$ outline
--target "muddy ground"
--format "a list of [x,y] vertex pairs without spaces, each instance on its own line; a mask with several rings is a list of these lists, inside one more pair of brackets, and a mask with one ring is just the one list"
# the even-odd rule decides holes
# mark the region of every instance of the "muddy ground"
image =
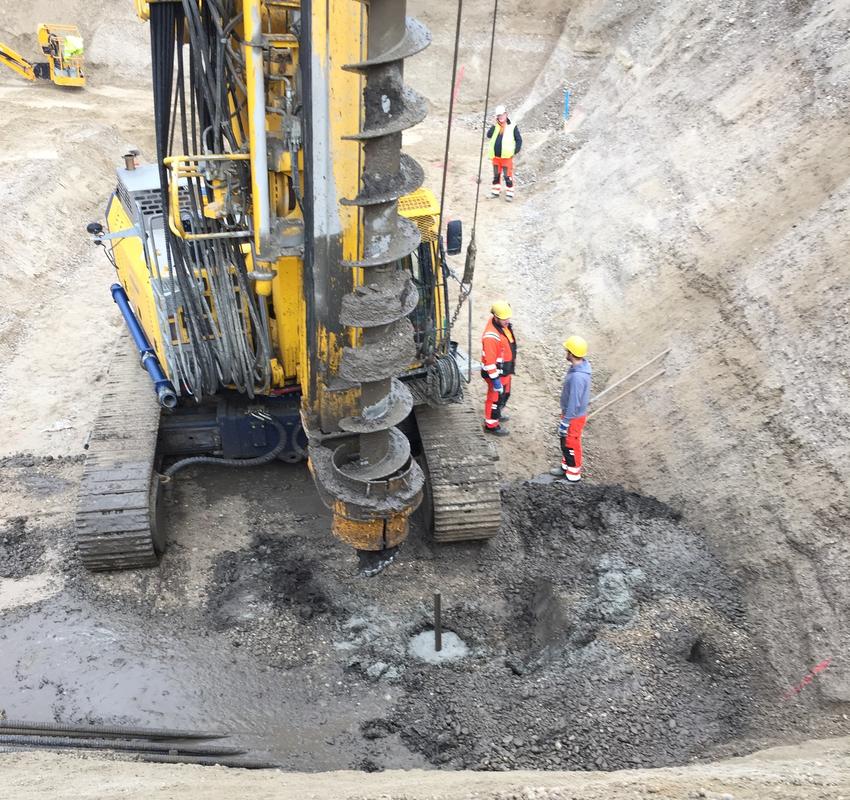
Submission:
[[[254,753],[298,771],[427,767],[458,769],[609,769],[663,766],[750,750],[762,744],[845,730],[847,722],[820,704],[814,690],[783,700],[783,688],[763,666],[756,632],[746,617],[740,584],[727,573],[704,539],[663,503],[613,487],[541,482],[510,483],[504,487],[505,527],[499,538],[487,544],[436,546],[417,528],[393,568],[372,580],[357,576],[351,551],[326,533],[329,521],[304,467],[279,464],[243,473],[201,468],[182,476],[166,506],[170,545],[159,569],[109,575],[89,575],[76,560],[68,505],[48,523],[21,513],[6,521],[0,537],[0,589],[18,592],[16,607],[4,610],[0,663],[0,696],[9,719],[141,723],[153,726],[226,730]],[[72,498],[80,460],[6,458],[1,489],[63,505]],[[410,654],[411,638],[433,627],[432,594],[441,592],[444,628],[460,637],[469,651],[463,659],[434,665]],[[288,503],[269,503],[266,498],[285,491]]]

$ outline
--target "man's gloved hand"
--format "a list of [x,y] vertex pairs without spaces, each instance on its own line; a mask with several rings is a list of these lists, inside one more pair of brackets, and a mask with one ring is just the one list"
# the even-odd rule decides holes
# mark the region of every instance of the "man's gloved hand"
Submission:
[[558,433],[559,437],[564,437],[568,434],[569,422],[562,419],[559,424],[558,429]]
[[492,380],[492,386],[495,391],[500,395],[504,392],[504,388],[502,383],[499,377]]

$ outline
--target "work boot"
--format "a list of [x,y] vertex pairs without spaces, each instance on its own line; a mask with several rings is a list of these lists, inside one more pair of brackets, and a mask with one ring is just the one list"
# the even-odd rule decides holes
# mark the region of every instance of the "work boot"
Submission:
[[510,416],[508,414],[502,413],[500,417],[500,422],[506,422],[510,420]]
[[499,436],[508,436],[509,432],[501,427],[491,428],[483,425],[484,432],[492,435]]
[[559,466],[550,469],[548,474],[554,477],[561,478],[566,478],[565,472],[563,468]]

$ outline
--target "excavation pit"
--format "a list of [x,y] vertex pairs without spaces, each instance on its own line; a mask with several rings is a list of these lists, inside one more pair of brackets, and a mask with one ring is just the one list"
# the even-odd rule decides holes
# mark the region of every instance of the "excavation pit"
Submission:
[[465,642],[455,633],[451,631],[442,631],[442,645],[439,651],[435,649],[435,635],[434,630],[424,630],[411,638],[408,648],[409,654],[415,658],[430,664],[440,664],[459,661],[468,656],[469,649]]
[[[697,533],[667,506],[614,486],[513,483],[503,492],[504,528],[488,543],[438,547],[419,530],[413,530],[401,558],[376,579],[359,577],[349,548],[327,535],[328,519],[305,469],[274,465],[235,475],[209,468],[190,469],[169,503],[172,544],[157,572],[93,576],[77,568],[68,572],[62,594],[8,616],[5,644],[22,665],[0,680],[9,715],[130,721],[134,724],[228,724],[245,731],[244,743],[292,770],[381,769],[433,766],[445,769],[611,769],[681,764],[731,747],[739,752],[756,746],[759,736],[798,728],[794,704],[777,705],[775,686],[759,680],[757,641],[743,609],[740,586]],[[168,669],[169,687],[143,700],[97,691],[118,668],[145,687]],[[87,637],[57,662],[50,646],[54,632],[89,629],[94,618],[102,657],[93,665]],[[27,522],[27,540],[42,553],[56,547],[57,531]],[[426,585],[442,589],[442,651],[434,649],[434,609]],[[235,532],[224,542],[211,543],[207,531],[210,519]],[[285,482],[288,504],[267,508],[262,502]],[[0,550],[0,574],[13,574],[15,553]],[[187,575],[208,575],[194,594],[186,594]],[[816,691],[806,691],[804,700],[816,703]],[[34,630],[48,630],[52,637],[33,636]]]

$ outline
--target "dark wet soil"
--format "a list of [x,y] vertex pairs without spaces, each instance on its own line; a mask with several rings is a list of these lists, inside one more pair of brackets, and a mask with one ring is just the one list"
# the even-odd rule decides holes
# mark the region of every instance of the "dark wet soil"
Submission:
[[466,602],[448,614],[466,640],[475,643],[478,655],[468,664],[442,668],[434,699],[426,689],[433,679],[433,669],[411,664],[404,674],[405,695],[391,715],[405,742],[437,764],[480,769],[521,768],[609,769],[679,763],[703,755],[715,745],[742,736],[749,727],[748,709],[758,688],[753,683],[754,654],[743,617],[739,587],[728,577],[700,538],[683,526],[676,514],[658,502],[611,487],[524,484],[508,489],[506,531],[484,558],[487,577],[502,591],[487,607]]
[[[432,766],[447,768],[613,768],[673,764],[802,734],[809,713],[818,709],[815,691],[780,706],[781,691],[760,673],[756,639],[742,612],[741,589],[697,535],[663,504],[611,487],[524,483],[504,487],[505,526],[496,541],[438,547],[414,530],[397,563],[377,578],[360,578],[353,553],[328,533],[328,520],[304,468],[276,465],[238,473],[201,469],[185,473],[167,504],[171,545],[159,569],[91,576],[75,560],[71,528],[12,518],[2,523],[0,577],[16,578],[48,570],[57,584],[52,597],[4,612],[0,637],[0,702],[10,717],[230,730],[257,755],[270,755],[289,769],[316,770]],[[471,652],[463,661],[430,666],[408,653],[409,638],[433,626],[433,592],[442,594],[444,626],[462,638]],[[39,464],[39,485],[30,491],[50,491],[50,470]]]
[[41,566],[44,553],[44,537],[27,531],[28,518],[24,516],[16,516],[5,521],[0,528],[0,578],[22,578],[39,571]]

